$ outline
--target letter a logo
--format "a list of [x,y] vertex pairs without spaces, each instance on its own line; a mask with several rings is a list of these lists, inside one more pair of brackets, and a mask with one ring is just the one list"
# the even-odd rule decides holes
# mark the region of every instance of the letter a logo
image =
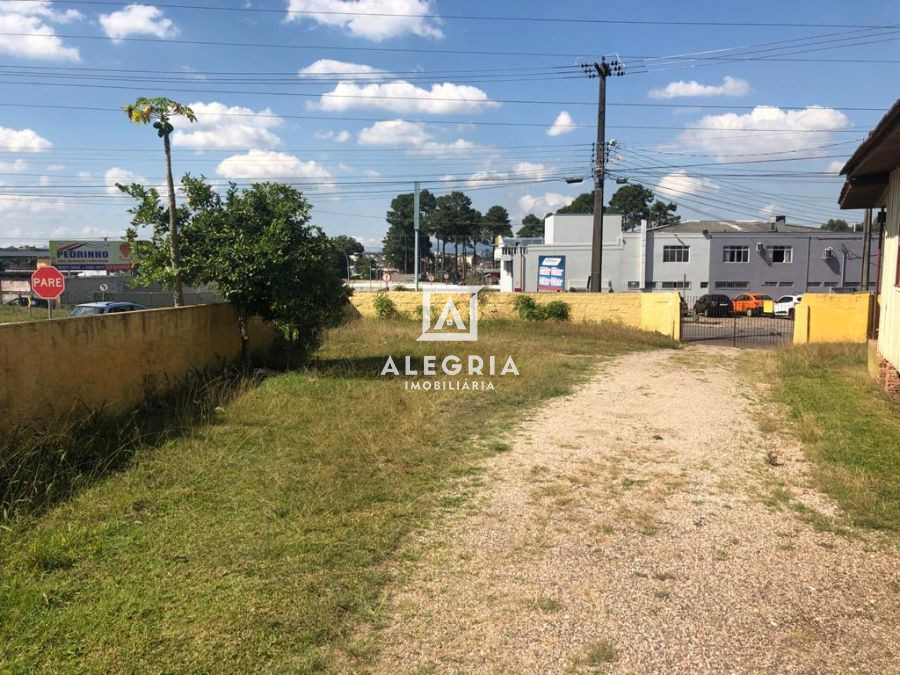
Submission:
[[465,294],[469,296],[469,326],[467,330],[464,322],[452,297],[448,297],[434,326],[431,325],[431,291],[423,291],[422,318],[422,334],[416,341],[477,341],[477,294],[484,287],[480,286],[460,286],[453,289],[454,294]]

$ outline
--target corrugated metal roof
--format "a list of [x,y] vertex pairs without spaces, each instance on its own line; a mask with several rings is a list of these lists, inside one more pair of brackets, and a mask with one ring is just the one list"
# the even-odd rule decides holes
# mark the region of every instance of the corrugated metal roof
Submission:
[[657,228],[651,228],[651,231],[658,232],[685,233],[701,233],[705,231],[711,233],[770,232],[784,232],[807,233],[818,229],[803,226],[779,223],[773,231],[773,224],[769,221],[706,220],[685,221]]
[[870,133],[866,140],[860,145],[842,169],[841,174],[847,176],[838,201],[842,209],[881,207],[879,201],[888,184],[890,172],[900,167],[900,98]]

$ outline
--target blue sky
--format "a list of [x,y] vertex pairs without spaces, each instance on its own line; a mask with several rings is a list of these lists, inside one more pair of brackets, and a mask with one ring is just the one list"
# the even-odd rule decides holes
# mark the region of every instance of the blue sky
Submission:
[[[176,174],[203,174],[216,181],[284,180],[302,185],[313,205],[313,220],[331,234],[348,234],[377,249],[385,230],[384,215],[393,194],[410,190],[414,180],[439,193],[462,188],[483,211],[493,204],[505,205],[516,223],[529,211],[544,216],[590,186],[565,184],[564,176],[589,176],[597,83],[582,76],[576,64],[618,53],[628,74],[608,81],[607,140],[616,139],[609,166],[611,177],[644,184],[676,204],[684,218],[760,218],[783,212],[793,223],[814,225],[837,215],[837,169],[900,93],[900,28],[870,28],[900,23],[900,12],[888,2],[646,2],[627,5],[573,0],[550,3],[475,0],[192,0],[191,4],[239,11],[180,9],[178,0],[161,4],[0,2],[0,244],[43,243],[49,238],[120,236],[128,222],[128,200],[116,194],[114,181],[163,182],[161,144],[151,129],[133,127],[116,108],[140,95],[166,96],[195,106],[199,124],[181,123],[174,140]],[[515,21],[513,17],[547,17],[593,21]],[[495,20],[453,19],[453,15],[499,17]],[[686,25],[682,22],[739,23],[744,25]],[[786,26],[746,24],[821,24]]]

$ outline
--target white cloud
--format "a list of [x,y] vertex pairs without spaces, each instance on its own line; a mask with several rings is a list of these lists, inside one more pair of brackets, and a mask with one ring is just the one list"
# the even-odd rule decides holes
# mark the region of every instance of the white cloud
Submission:
[[216,169],[217,174],[230,180],[244,180],[263,181],[273,179],[281,180],[302,179],[318,179],[321,186],[333,186],[331,173],[313,160],[305,162],[290,154],[266,150],[252,149],[242,155],[234,155],[223,160]]
[[53,144],[30,129],[24,129],[18,130],[2,127],[0,127],[0,149],[7,151],[22,152],[41,152],[51,149]]
[[556,118],[550,128],[546,130],[547,135],[553,137],[574,131],[575,129],[573,120],[570,114],[566,111],[561,111]]
[[360,131],[358,135],[358,143],[363,145],[406,147],[412,151],[431,154],[438,153],[451,153],[464,152],[477,146],[473,143],[461,138],[449,143],[443,143],[436,141],[432,135],[426,131],[424,123],[418,122],[410,122],[400,119],[380,121]]
[[374,178],[381,177],[382,175],[381,173],[373,169],[366,169],[363,171],[363,175],[367,177]]
[[473,173],[466,182],[467,187],[474,187],[481,186],[508,179],[509,175],[505,172],[489,171],[486,170]]
[[147,180],[142,176],[129,170],[118,167],[112,167],[104,173],[104,180],[106,187],[106,193],[113,196],[125,196],[118,188],[115,184],[129,185],[134,183],[145,184]]
[[432,12],[430,0],[289,0],[286,21],[298,21],[310,20],[326,26],[342,28],[354,36],[377,41],[412,34],[424,37],[441,38],[444,33],[436,26],[436,21],[426,16]]
[[840,174],[841,171],[846,163],[846,160],[835,160],[830,162],[826,170],[829,173]]
[[721,85],[705,85],[693,80],[689,81],[677,81],[671,82],[664,87],[650,90],[649,97],[657,99],[668,99],[680,97],[702,97],[725,96],[737,97],[745,95],[750,92],[749,83],[745,80],[729,76],[725,76]]
[[42,175],[39,179],[39,183],[42,187],[46,187],[50,185],[51,181],[50,177],[46,175]]
[[4,162],[0,161],[0,173],[23,173],[28,166],[24,159],[19,158],[11,162]]
[[330,91],[322,94],[318,102],[307,103],[310,108],[332,111],[373,108],[402,113],[446,114],[453,113],[479,113],[487,109],[499,107],[500,104],[490,100],[487,94],[477,87],[447,83],[432,84],[429,90],[404,80],[396,80],[391,82],[360,84],[349,82],[340,82]]
[[656,190],[660,192],[660,198],[671,200],[682,196],[719,190],[719,185],[707,178],[689,176],[683,169],[675,171],[664,176],[656,186]]
[[23,35],[0,35],[0,53],[5,53],[20,58],[25,58],[67,61],[80,61],[78,48],[66,46],[49,23],[63,24],[83,18],[83,14],[71,8],[61,12],[54,9],[50,2],[23,2],[14,0],[0,1],[0,33],[18,33]]
[[0,194],[0,212],[11,212],[13,218],[17,215],[42,213],[51,212],[61,212],[70,208],[63,200],[57,199],[52,200],[39,196],[21,196]]
[[79,179],[87,182],[93,179],[93,173],[86,171],[80,171],[76,174]]
[[847,117],[840,111],[830,108],[814,106],[799,110],[783,110],[777,107],[759,106],[745,114],[730,113],[706,116],[692,125],[699,128],[683,132],[678,139],[680,146],[695,149],[701,149],[714,155],[719,160],[724,160],[736,154],[750,155],[763,153],[806,150],[828,143],[830,139],[829,132],[848,128],[850,123]]
[[131,4],[120,10],[107,14],[100,14],[99,19],[100,24],[107,36],[115,42],[132,35],[148,35],[163,39],[173,37],[179,33],[171,19],[166,18],[161,10],[153,5]]
[[348,141],[351,136],[349,131],[343,130],[337,132],[329,130],[330,131],[317,131],[312,135],[319,140],[329,140],[338,143],[343,143]]
[[530,194],[523,195],[517,202],[523,214],[528,213],[533,213],[541,218],[548,213],[553,213],[557,210],[572,203],[574,199],[573,197],[557,193],[550,192],[546,192],[542,195],[534,196]]
[[270,130],[283,125],[283,119],[267,108],[257,112],[247,107],[230,106],[214,101],[209,103],[197,102],[188,104],[197,115],[197,122],[193,124],[183,120],[172,137],[176,145],[196,150],[219,149],[270,148],[281,144],[281,139]]
[[758,211],[759,215],[765,219],[771,219],[778,215],[782,215],[787,212],[781,207],[774,203],[770,203]]
[[117,236],[121,236],[121,233],[105,231],[94,226],[88,225],[87,226],[77,227],[62,226],[54,229],[50,234],[52,239],[53,238],[96,237],[110,235]]
[[371,127],[363,128],[358,135],[358,142],[363,145],[377,145],[381,146],[394,145],[420,146],[432,138],[425,130],[424,124],[416,122],[410,122],[400,119],[375,122]]
[[371,66],[329,59],[320,59],[298,71],[298,76],[303,77],[320,79],[324,78],[331,79],[338,79],[346,81],[383,79],[382,71]]
[[525,176],[539,180],[546,178],[557,171],[556,167],[546,165],[541,163],[519,162],[514,165],[513,169],[513,173],[521,177]]

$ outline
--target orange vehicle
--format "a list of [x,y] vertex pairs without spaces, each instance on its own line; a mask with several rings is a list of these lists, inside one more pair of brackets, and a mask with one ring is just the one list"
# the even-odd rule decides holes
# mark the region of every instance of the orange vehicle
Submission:
[[733,300],[733,314],[745,314],[748,316],[761,315],[763,312],[764,302],[773,300],[769,295],[756,293],[748,293],[737,296]]

